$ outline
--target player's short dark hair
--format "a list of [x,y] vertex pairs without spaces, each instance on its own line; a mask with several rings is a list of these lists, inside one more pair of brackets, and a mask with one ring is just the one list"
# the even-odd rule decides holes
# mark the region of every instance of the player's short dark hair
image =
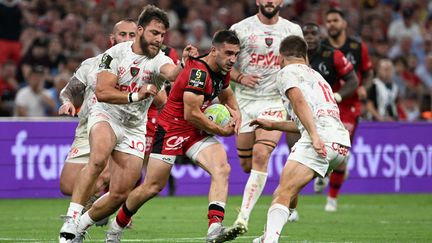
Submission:
[[215,33],[212,40],[212,44],[215,45],[225,43],[237,45],[240,45],[240,41],[237,35],[234,31],[228,30],[220,30]]
[[282,56],[287,57],[293,57],[302,58],[306,59],[307,53],[307,44],[304,39],[298,36],[292,35],[283,39],[280,45],[279,52]]
[[140,26],[145,27],[153,20],[155,20],[161,22],[165,27],[167,30],[169,27],[169,22],[168,17],[166,12],[159,8],[153,5],[147,5],[142,11],[138,19],[138,20],[137,24]]
[[332,8],[328,10],[327,9],[326,16],[328,16],[330,14],[334,14],[332,13],[339,14],[343,20],[344,18],[345,20],[345,15],[343,11],[341,9],[337,8]]

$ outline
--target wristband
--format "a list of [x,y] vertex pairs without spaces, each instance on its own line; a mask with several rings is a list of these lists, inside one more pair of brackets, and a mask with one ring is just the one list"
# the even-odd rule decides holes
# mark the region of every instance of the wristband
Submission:
[[334,97],[337,103],[340,103],[342,101],[342,97],[339,93],[335,92],[334,95]]
[[129,103],[130,103],[134,102],[139,101],[139,94],[136,92],[129,92],[128,95],[128,99]]
[[131,100],[134,102],[140,101],[139,100],[139,94],[137,92],[133,92],[131,96]]

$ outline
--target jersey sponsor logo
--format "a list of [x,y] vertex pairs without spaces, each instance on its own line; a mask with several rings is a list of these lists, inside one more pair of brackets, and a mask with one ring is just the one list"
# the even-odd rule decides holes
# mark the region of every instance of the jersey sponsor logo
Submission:
[[319,72],[324,76],[326,76],[330,74],[330,72],[325,64],[325,62],[321,62],[320,64],[319,62],[318,68]]
[[139,74],[140,69],[137,67],[131,67],[130,70],[130,72],[132,76],[133,77],[137,76],[138,72]]
[[166,150],[176,150],[182,147],[180,146],[191,137],[190,136],[186,137],[178,136],[173,136],[168,139],[167,138],[166,145]]
[[107,69],[111,69],[110,66],[111,62],[113,59],[110,55],[105,53],[102,58],[100,63],[99,68]]
[[142,86],[138,86],[136,82],[134,82],[129,85],[121,85],[117,84],[116,87],[117,89],[121,91],[132,92],[138,92],[141,87]]
[[208,73],[203,70],[197,69],[192,69],[190,74],[189,81],[188,85],[194,87],[202,89],[204,89],[205,85],[205,81]]
[[266,37],[265,40],[266,45],[269,47],[273,44],[273,38],[271,37]]
[[273,51],[265,55],[262,54],[252,53],[251,56],[250,64],[253,65],[272,66],[279,66],[279,62],[278,55],[275,55]]

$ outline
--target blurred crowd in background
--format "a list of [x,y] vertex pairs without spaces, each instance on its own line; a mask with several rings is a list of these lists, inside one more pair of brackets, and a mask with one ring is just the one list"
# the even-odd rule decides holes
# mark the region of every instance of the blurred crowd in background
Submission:
[[[153,4],[167,11],[170,19],[170,29],[165,39],[165,44],[176,49],[181,57],[181,51],[186,44],[194,44],[203,54],[211,45],[211,36],[216,30],[229,28],[233,24],[257,12],[254,0],[74,0],[0,0],[0,116],[55,116],[60,105],[58,95],[82,61],[104,52],[109,47],[109,36],[115,23],[126,17],[136,19],[145,4]],[[390,92],[383,92],[388,97],[379,97],[388,103],[389,109],[382,114],[373,114],[365,107],[362,119],[384,121],[408,121],[431,120],[432,66],[432,1],[423,0],[285,0],[281,16],[301,25],[308,22],[314,22],[321,26],[323,31],[322,36],[326,38],[325,21],[325,11],[332,7],[341,8],[347,16],[349,35],[358,36],[367,44],[373,63],[375,77],[383,81]],[[374,104],[379,94],[372,92],[364,103]],[[19,106],[28,106],[27,112],[20,112]],[[396,104],[396,110],[390,108],[392,104]]]

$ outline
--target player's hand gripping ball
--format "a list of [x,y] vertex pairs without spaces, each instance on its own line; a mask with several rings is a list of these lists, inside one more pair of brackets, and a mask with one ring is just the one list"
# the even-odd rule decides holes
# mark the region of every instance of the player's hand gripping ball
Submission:
[[229,122],[231,118],[230,112],[229,111],[224,105],[220,104],[212,104],[204,110],[204,114],[212,121],[221,126],[226,126]]

